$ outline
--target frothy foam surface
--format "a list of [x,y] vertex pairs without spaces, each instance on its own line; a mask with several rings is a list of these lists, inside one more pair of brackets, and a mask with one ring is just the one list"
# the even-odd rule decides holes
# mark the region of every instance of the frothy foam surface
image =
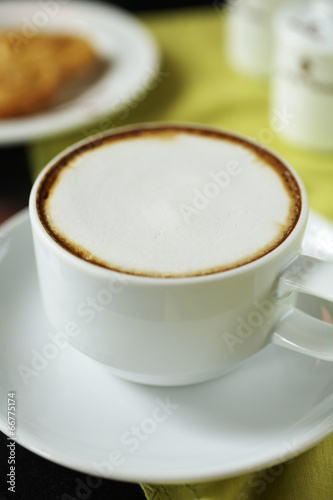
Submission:
[[45,227],[60,244],[81,257],[112,269],[140,275],[177,277],[199,275],[232,268],[256,259],[276,247],[291,231],[299,216],[300,195],[296,181],[280,161],[264,151],[260,157],[254,147],[226,135],[204,133],[189,129],[158,130],[120,136],[120,140],[110,137],[96,142],[94,146],[70,155],[50,170],[40,186],[38,201],[39,214]]

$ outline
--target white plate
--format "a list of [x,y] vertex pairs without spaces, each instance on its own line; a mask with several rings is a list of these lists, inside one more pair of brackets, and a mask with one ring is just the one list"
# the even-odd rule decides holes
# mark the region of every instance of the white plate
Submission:
[[[135,99],[141,100],[148,93],[150,84],[156,75],[159,63],[159,56],[156,44],[149,32],[135,17],[115,6],[107,6],[97,2],[61,1],[48,2],[14,1],[0,2],[0,29],[15,29],[27,38],[40,30],[49,31],[76,33],[83,35],[110,64],[102,76],[77,96],[42,112],[24,117],[0,120],[0,144],[17,143],[65,132],[71,129],[82,128],[83,136],[90,135],[88,125],[108,114],[121,110],[124,115],[128,112],[128,104]],[[53,4],[52,10],[46,5]]]
[[[331,433],[333,429],[333,375],[332,364],[304,356],[272,345],[244,363],[239,369],[217,380],[189,387],[167,388],[140,386],[113,377],[107,367],[92,360],[69,347],[57,350],[49,334],[53,332],[43,313],[37,281],[28,216],[24,212],[3,226],[0,242],[0,346],[0,429],[8,435],[7,416],[7,393],[15,390],[17,403],[17,441],[28,449],[55,462],[84,472],[127,481],[162,482],[200,481],[232,476],[272,465],[297,455]],[[306,251],[315,254],[320,247],[333,260],[333,227],[321,218],[312,214],[307,235]],[[32,359],[44,350],[50,358],[24,382],[18,371],[20,365],[32,368]],[[326,308],[326,316],[333,313],[333,307],[322,301],[312,301],[313,312],[321,314],[322,306]]]

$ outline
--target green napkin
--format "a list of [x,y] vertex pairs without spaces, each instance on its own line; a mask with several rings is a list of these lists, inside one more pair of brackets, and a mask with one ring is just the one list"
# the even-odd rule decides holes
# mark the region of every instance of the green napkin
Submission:
[[169,486],[171,485],[142,485],[144,491],[148,500],[331,500],[333,496],[333,437],[327,439],[309,451],[296,458],[292,458],[287,462],[250,474],[225,480],[203,483]]
[[[267,84],[245,78],[232,72],[224,60],[224,42],[225,14],[217,2],[213,2],[211,7],[146,14],[141,16],[158,41],[163,57],[161,70],[154,80],[153,88],[144,99],[135,101],[123,112],[93,126],[84,126],[75,133],[39,142],[30,146],[32,177],[56,154],[67,146],[89,135],[107,128],[145,121],[187,121],[213,125],[243,133],[257,139],[277,151],[289,161],[302,177],[308,190],[311,207],[333,219],[332,181],[333,177],[333,155],[303,150],[283,142],[278,138],[277,129],[287,118],[282,110],[276,110],[274,121],[270,120],[268,109],[269,90]],[[151,500],[300,500],[333,499],[333,435],[309,451],[285,463],[251,474],[226,480],[187,485],[142,485],[147,498]]]

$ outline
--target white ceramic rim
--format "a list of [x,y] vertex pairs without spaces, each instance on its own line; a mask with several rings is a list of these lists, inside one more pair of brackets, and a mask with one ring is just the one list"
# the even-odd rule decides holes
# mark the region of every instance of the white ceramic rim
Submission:
[[[32,228],[49,248],[65,261],[77,269],[89,275],[93,275],[100,278],[107,277],[108,273],[117,274],[126,277],[127,282],[134,284],[148,284],[156,286],[181,285],[187,285],[199,282],[207,282],[230,278],[246,272],[251,272],[277,258],[303,234],[307,223],[309,209],[307,193],[303,182],[295,170],[276,152],[245,136],[231,131],[199,124],[186,122],[149,122],[112,129],[88,138],[74,144],[60,153],[45,166],[36,179],[32,188],[29,201],[29,209]],[[232,269],[200,276],[179,277],[169,278],[136,275],[109,269],[88,262],[76,256],[58,245],[46,231],[39,218],[36,203],[36,198],[39,185],[49,169],[67,154],[97,139],[122,133],[126,131],[147,128],[163,128],[166,127],[174,127],[198,129],[226,133],[267,151],[278,159],[289,169],[299,185],[301,193],[301,212],[298,220],[294,228],[287,238],[277,247],[263,256],[251,262]]]

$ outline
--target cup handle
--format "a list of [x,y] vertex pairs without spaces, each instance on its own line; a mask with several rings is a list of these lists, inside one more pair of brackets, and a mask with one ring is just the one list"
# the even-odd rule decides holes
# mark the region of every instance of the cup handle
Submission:
[[[277,345],[314,357],[328,361],[333,361],[333,324],[328,323],[309,315],[298,309],[295,308],[288,311],[277,323],[273,328],[272,341]],[[299,255],[287,266],[280,276],[277,291],[277,298],[283,298],[295,291],[307,294],[327,300],[333,301],[333,263],[326,262],[306,255]]]

